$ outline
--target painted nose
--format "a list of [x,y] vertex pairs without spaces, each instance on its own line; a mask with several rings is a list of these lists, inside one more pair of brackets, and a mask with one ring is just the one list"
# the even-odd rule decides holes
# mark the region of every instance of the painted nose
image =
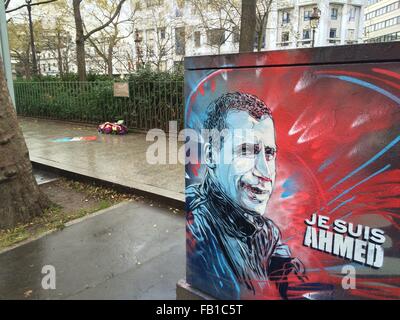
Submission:
[[265,151],[263,150],[263,151],[258,153],[256,159],[256,163],[254,173],[257,177],[263,181],[272,181],[272,173],[268,165],[268,163],[265,156]]

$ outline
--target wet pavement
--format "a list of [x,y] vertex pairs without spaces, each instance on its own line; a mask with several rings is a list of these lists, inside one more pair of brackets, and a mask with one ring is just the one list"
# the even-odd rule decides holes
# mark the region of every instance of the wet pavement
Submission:
[[[151,165],[146,160],[146,151],[153,142],[147,142],[145,133],[130,133],[126,136],[104,135],[97,132],[96,126],[92,126],[54,121],[20,117],[19,121],[22,128],[32,161],[43,165],[118,184],[184,202],[184,168],[183,164]],[[85,137],[86,140],[72,139],[77,137]]]
[[[180,214],[174,214],[167,208],[152,207],[146,203],[126,202],[105,210],[78,223],[74,223],[63,230],[55,232],[34,241],[0,254],[0,299],[166,299],[175,299],[176,282],[185,276],[185,248],[184,217]],[[44,276],[41,272],[44,265],[54,266],[56,273],[56,290],[43,290],[41,283]]]
[[40,185],[52,182],[57,180],[60,179],[60,176],[54,173],[43,170],[37,168],[33,168],[33,174],[38,185]]

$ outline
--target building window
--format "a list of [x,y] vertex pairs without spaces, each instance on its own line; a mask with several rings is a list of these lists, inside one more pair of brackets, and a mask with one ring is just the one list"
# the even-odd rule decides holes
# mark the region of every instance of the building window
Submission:
[[356,39],[355,38],[355,29],[348,29],[347,32],[347,37],[346,42],[349,44],[357,43]]
[[140,0],[137,0],[134,5],[134,10],[136,11],[140,11],[142,8]]
[[329,38],[331,39],[335,39],[336,37],[337,29],[335,28],[331,28],[329,34]]
[[351,7],[349,14],[349,21],[355,21],[356,13],[356,9],[355,7]]
[[373,18],[378,17],[386,13],[392,12],[400,7],[400,1],[396,1],[386,6],[375,10],[365,15],[365,19],[368,20],[372,19]]
[[[254,48],[257,49],[258,49],[259,42],[259,38],[260,34],[259,32],[256,32],[255,37],[254,44]],[[259,48],[265,48],[265,38],[266,40],[265,32],[262,36],[261,43],[261,47]]]
[[337,20],[338,16],[338,8],[331,8],[331,20]]
[[147,29],[146,32],[146,41],[149,42],[153,42],[154,40],[153,29]]
[[383,29],[397,24],[400,24],[400,16],[390,19],[374,24],[370,26],[365,29],[366,32],[371,32]]
[[175,28],[175,50],[177,55],[185,55],[185,27],[178,27],[180,28]]
[[289,32],[283,32],[281,36],[281,40],[282,44],[280,45],[285,46],[289,45],[290,35],[289,37]]
[[207,37],[209,45],[214,46],[221,46],[225,41],[225,33],[224,29],[212,29],[207,31]]
[[355,40],[355,30],[353,29],[348,29],[347,34],[347,40],[351,41]]
[[386,35],[370,39],[367,40],[368,43],[371,43],[384,42],[396,41],[400,40],[400,30],[399,32],[395,32],[390,34],[386,34]]
[[146,7],[148,8],[156,6],[161,6],[163,4],[163,0],[146,0]]
[[159,28],[159,35],[161,40],[165,40],[166,36],[166,28]]
[[310,10],[305,10],[304,13],[304,21],[306,21],[310,20],[311,14],[312,16],[312,11]]
[[282,24],[288,24],[290,21],[290,16],[289,12],[285,11],[283,11],[282,14]]
[[302,38],[303,41],[299,42],[303,45],[307,45],[311,43],[310,38],[311,40],[311,36],[310,33],[311,33],[310,29],[303,29],[303,33]]
[[176,7],[175,10],[175,17],[182,17],[183,15],[183,9],[178,7]]
[[146,30],[146,37],[147,55],[149,56],[153,56],[154,54],[154,44],[155,46],[154,39],[154,31],[153,29],[150,29]]
[[195,31],[194,33],[194,37],[195,47],[198,48],[201,46],[201,35],[200,31]]

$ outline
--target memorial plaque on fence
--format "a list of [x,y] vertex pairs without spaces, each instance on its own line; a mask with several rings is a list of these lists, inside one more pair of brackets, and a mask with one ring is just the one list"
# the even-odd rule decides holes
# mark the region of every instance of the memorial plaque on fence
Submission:
[[114,83],[114,97],[129,97],[129,83],[125,82],[122,82],[118,83]]

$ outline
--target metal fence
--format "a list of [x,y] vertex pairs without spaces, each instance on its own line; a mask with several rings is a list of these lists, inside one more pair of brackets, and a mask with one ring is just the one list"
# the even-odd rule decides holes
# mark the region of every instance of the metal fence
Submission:
[[128,127],[141,130],[148,130],[154,128],[158,128],[168,131],[168,121],[178,121],[178,129],[183,129],[184,97],[183,81],[163,81],[141,81],[129,82],[129,97],[114,97],[113,90],[114,81],[78,82],[64,82],[58,81],[50,82],[14,81],[17,111],[19,115],[61,120],[74,121],[97,124],[107,121],[114,121],[123,119]]

